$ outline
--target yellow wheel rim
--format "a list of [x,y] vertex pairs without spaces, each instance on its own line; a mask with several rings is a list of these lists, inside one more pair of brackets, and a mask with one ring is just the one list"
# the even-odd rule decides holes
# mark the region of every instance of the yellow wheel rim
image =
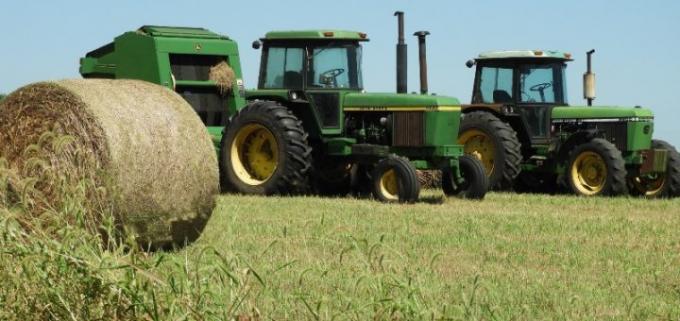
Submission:
[[382,195],[384,195],[386,199],[391,200],[398,200],[398,184],[396,172],[392,168],[383,174],[380,180],[380,188]]
[[633,184],[636,189],[645,196],[652,197],[657,196],[663,189],[665,185],[666,179],[666,174],[659,174],[654,177],[635,177],[633,180]]
[[477,129],[470,129],[459,135],[458,142],[459,144],[464,145],[464,153],[470,155],[475,156],[483,165],[488,177],[492,174],[494,169],[495,155],[495,145],[491,137],[482,131]]
[[571,177],[573,185],[581,195],[593,195],[597,194],[603,190],[605,186],[607,178],[607,166],[603,158],[597,153],[590,151],[585,151],[578,155],[571,166]]
[[279,158],[279,149],[274,135],[265,127],[259,124],[250,124],[241,128],[238,132],[231,146],[231,164],[234,171],[238,178],[243,182],[249,185],[259,185],[267,181],[273,174],[278,166]]

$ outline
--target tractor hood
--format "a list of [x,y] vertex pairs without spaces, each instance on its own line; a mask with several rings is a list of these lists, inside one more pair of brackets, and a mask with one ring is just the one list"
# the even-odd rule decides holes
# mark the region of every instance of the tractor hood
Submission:
[[407,110],[411,111],[418,110],[426,111],[449,110],[460,110],[460,102],[456,98],[450,97],[429,95],[407,94],[385,93],[349,93],[344,96],[343,104],[344,110]]
[[571,106],[565,106],[561,107],[555,107],[552,111],[552,119],[653,119],[653,114],[651,110],[646,108],[614,107],[609,106],[605,107]]

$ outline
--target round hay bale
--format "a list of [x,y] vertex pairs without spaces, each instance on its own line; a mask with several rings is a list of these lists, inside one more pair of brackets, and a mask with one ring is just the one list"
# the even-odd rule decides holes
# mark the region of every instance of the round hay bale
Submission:
[[216,83],[220,93],[224,95],[230,92],[234,83],[236,78],[235,73],[231,67],[224,60],[215,65],[211,67],[209,73],[209,79]]
[[[65,80],[32,84],[11,93],[0,105],[0,157],[24,176],[37,177],[36,188],[43,196],[35,203],[46,208],[60,208],[64,200],[59,183],[77,184],[83,181],[94,182],[87,189],[86,197],[93,207],[112,211],[118,226],[136,234],[139,245],[157,248],[194,241],[201,233],[215,206],[215,195],[219,192],[218,167],[215,151],[208,134],[196,113],[179,95],[163,87],[146,82],[131,80]],[[33,159],[39,152],[46,163],[38,167]],[[52,175],[41,175],[37,169],[49,168]]]

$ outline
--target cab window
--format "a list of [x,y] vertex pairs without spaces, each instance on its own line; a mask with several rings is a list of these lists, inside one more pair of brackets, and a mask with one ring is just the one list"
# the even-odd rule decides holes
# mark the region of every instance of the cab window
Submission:
[[556,101],[558,87],[555,82],[555,68],[552,66],[533,66],[529,65],[520,67],[520,83],[521,101],[528,103],[555,103]]
[[300,48],[269,47],[267,55],[266,66],[264,78],[263,87],[276,89],[285,88],[302,88],[303,82],[303,56],[304,50]]
[[479,84],[481,99],[484,103],[495,104],[509,103],[513,102],[513,68],[495,67],[484,67],[481,69],[480,80],[480,84]]
[[312,88],[337,88],[362,89],[361,78],[361,47],[354,45],[332,45],[322,47],[312,48],[311,53],[310,74],[308,78],[308,86]]

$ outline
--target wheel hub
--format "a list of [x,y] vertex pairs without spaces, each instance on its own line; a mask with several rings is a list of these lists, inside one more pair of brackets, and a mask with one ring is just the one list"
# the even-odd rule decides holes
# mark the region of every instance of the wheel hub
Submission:
[[231,149],[231,157],[233,170],[242,182],[251,185],[259,185],[271,178],[278,165],[278,146],[274,135],[265,126],[258,124],[250,124],[243,127],[237,134]]
[[587,151],[580,154],[573,162],[571,170],[571,176],[574,181],[574,185],[581,194],[586,195],[594,195],[602,191],[606,183],[607,175],[607,166],[603,158],[598,153]]
[[460,136],[458,142],[464,146],[464,152],[477,158],[483,165],[488,176],[490,176],[494,169],[495,157],[496,148],[492,138],[484,132],[476,129],[472,129],[465,132]]
[[398,194],[399,190],[397,177],[396,173],[394,169],[390,169],[384,173],[380,180],[380,186],[381,192],[387,199],[392,200],[398,200]]

